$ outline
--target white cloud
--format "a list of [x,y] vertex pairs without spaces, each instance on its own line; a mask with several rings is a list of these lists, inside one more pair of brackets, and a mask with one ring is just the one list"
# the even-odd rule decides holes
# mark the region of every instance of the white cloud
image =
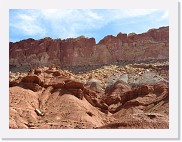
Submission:
[[161,22],[168,19],[169,17],[169,12],[167,11],[163,12],[155,21],[157,22]]
[[22,13],[22,12],[15,15],[15,20],[10,23],[10,26],[17,29],[20,33],[31,36],[36,35],[45,35],[45,31],[46,32],[44,28],[42,27],[41,26],[39,22],[38,23],[38,19],[39,15],[35,14],[33,14],[33,12]]
[[52,32],[53,32],[59,36],[64,37],[75,37],[80,35],[80,32],[90,29],[97,29],[103,26],[104,25],[103,16],[103,15],[101,16],[96,12],[93,10],[78,10],[80,9],[74,10],[60,10],[51,9],[47,10],[41,10],[39,11],[42,18],[49,22],[51,29],[52,27]]
[[164,13],[161,17],[160,19],[163,20],[168,18],[169,16],[169,12],[168,11],[164,12]]
[[29,15],[23,14],[21,14],[17,16],[20,20],[27,21],[34,21],[35,19],[35,17]]
[[[105,10],[83,9],[42,9],[40,10],[23,10],[18,13],[15,18],[16,20],[10,23],[10,27],[11,26],[17,29],[23,33],[29,35],[38,35],[53,34],[54,36],[58,36],[62,38],[73,37],[79,36],[81,34],[86,31],[99,29],[112,22],[114,22],[118,20],[130,18],[135,17],[140,17],[152,14],[162,10],[152,9],[125,9]],[[168,13],[164,11],[164,15],[160,18],[162,19],[167,17]]]
[[127,16],[131,17],[134,17],[145,16],[153,13],[159,11],[158,9],[130,9],[128,10],[120,10],[120,11],[123,15],[125,17],[129,17]]

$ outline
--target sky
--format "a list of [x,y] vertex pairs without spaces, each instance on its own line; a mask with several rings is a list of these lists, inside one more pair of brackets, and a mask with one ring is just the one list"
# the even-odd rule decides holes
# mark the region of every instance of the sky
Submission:
[[169,22],[168,11],[161,9],[9,9],[9,38],[11,42],[16,42],[21,40],[30,38],[37,39],[48,37],[55,39],[59,38],[63,39],[70,38],[75,38],[83,35],[89,38],[94,37],[97,43],[107,35],[112,35],[116,36],[119,32],[128,34],[132,32],[139,34],[147,31],[152,28],[158,28],[164,26],[168,26]]

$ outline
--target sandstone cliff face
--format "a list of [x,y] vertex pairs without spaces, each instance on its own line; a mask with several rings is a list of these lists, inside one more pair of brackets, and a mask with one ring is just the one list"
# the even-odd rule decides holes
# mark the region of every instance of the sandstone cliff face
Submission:
[[46,38],[39,40],[29,39],[14,43],[11,43],[10,46],[10,50],[9,54],[10,58],[10,65],[17,66],[17,67],[24,66],[34,66],[54,64],[60,64],[60,58],[59,60],[60,54],[60,48],[59,50],[61,40],[57,39],[58,40],[53,40],[50,38]]
[[96,43],[94,38],[87,38],[83,36],[76,38],[71,38],[62,40],[60,39],[56,39],[54,40],[50,38],[46,38],[38,40],[31,39],[23,40],[19,42],[14,43],[10,42],[9,53],[9,57],[10,69],[11,71],[11,67],[17,68],[26,67],[30,68],[36,66],[49,66],[53,64],[61,67],[66,66],[75,66],[94,65],[107,64],[114,63],[122,61],[144,61],[152,59],[169,59],[169,27],[162,27],[158,29],[151,29],[145,33],[139,34],[124,34],[120,33],[116,36],[108,35],[97,44]]
[[136,34],[132,33],[133,34],[128,34],[128,36],[125,34],[120,33],[115,37],[111,35],[110,36],[106,36],[104,39],[99,42],[99,44],[105,44],[110,53],[113,58],[113,61],[119,61],[123,60],[134,61],[141,61],[151,59],[168,59],[169,53],[169,28],[167,27],[161,27],[163,28],[156,29],[152,29],[145,33],[140,34]]
[[96,43],[94,38],[86,38],[83,36],[76,38],[75,39],[71,38],[64,40],[63,39],[60,43],[60,48],[59,46],[60,52],[60,57],[57,58],[60,59],[61,65],[65,66],[69,66],[84,65],[89,63],[89,59],[92,57],[93,49],[93,48]]

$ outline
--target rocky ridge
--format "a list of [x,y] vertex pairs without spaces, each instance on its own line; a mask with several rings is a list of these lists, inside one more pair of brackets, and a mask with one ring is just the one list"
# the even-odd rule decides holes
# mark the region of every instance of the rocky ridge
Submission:
[[151,29],[145,33],[139,34],[126,34],[120,33],[116,36],[110,35],[104,37],[97,45],[94,38],[88,38],[81,36],[77,38],[59,39],[52,39],[48,37],[40,40],[28,39],[13,43],[11,41],[9,44],[9,57],[10,69],[11,71],[22,70],[28,70],[33,67],[44,66],[49,66],[53,64],[62,68],[72,68],[79,67],[86,68],[90,66],[102,65],[117,64],[128,62],[136,62],[152,60],[169,59],[169,27],[162,27],[158,29]]

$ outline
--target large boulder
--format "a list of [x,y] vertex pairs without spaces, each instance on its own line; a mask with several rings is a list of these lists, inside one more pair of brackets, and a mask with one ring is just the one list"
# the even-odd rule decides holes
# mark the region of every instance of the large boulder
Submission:
[[84,84],[82,82],[75,80],[69,80],[65,81],[65,83],[64,88],[69,89],[69,88],[76,89],[83,89],[84,88]]
[[92,78],[90,79],[86,82],[85,87],[89,88],[91,90],[98,92],[103,92],[104,91],[103,88],[101,81],[97,79]]
[[65,80],[67,79],[64,78],[50,78],[52,79],[47,79],[45,83],[44,84],[45,89],[46,88],[50,86],[52,86],[54,89],[63,88],[65,84]]
[[39,79],[41,78],[36,75],[28,75],[24,77],[21,79],[21,82],[26,83],[30,83],[37,84],[41,86],[43,85],[43,80]]
[[105,91],[106,95],[106,99],[105,100],[106,104],[110,105],[113,104],[117,104],[119,102],[124,103],[122,102],[126,101],[126,96],[128,95],[127,92],[131,91],[131,87],[126,83],[123,81],[116,81],[113,85],[109,86],[108,85]]

